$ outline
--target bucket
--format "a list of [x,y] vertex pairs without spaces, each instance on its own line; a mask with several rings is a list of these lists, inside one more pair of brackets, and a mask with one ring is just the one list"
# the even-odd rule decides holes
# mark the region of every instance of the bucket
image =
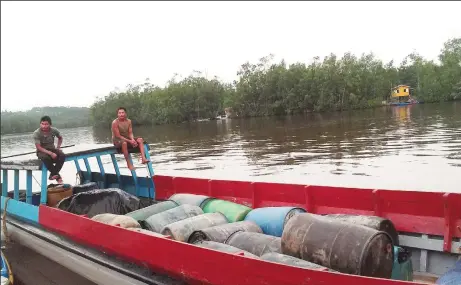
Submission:
[[147,229],[158,233],[167,225],[190,217],[197,216],[203,214],[201,207],[189,205],[185,204],[187,205],[182,205],[162,212],[151,216],[144,220],[143,224]]
[[354,215],[338,214],[330,214],[325,216],[331,218],[341,221],[358,225],[360,225],[372,228],[376,230],[381,231],[388,233],[391,237],[393,241],[394,246],[397,246],[399,243],[398,237],[398,233],[391,220],[375,216]]
[[47,193],[47,206],[51,207],[55,207],[62,199],[72,196],[73,192],[72,187],[68,184],[61,184],[63,185],[52,186],[48,186]]
[[262,230],[264,234],[280,237],[282,236],[283,230],[286,223],[294,214],[298,213],[302,213],[306,212],[304,209],[295,207],[266,207],[252,210],[245,216],[245,221],[252,221],[256,223]]
[[227,218],[223,214],[219,213],[208,213],[188,218],[167,225],[159,232],[164,235],[170,235],[173,239],[178,241],[187,242],[191,234],[195,231],[211,227],[228,223]]
[[215,199],[208,196],[203,195],[189,194],[183,193],[179,193],[171,196],[169,199],[175,202],[179,205],[189,204],[190,205],[194,205],[200,207],[206,202],[211,199]]
[[248,252],[232,246],[225,244],[217,242],[211,241],[197,241],[199,242],[194,243],[194,245],[223,252],[235,254],[242,253],[243,251],[244,256],[258,259],[258,257]]
[[229,237],[229,236],[238,231],[244,231],[251,232],[262,233],[261,229],[258,225],[253,222],[249,221],[240,221],[242,222],[229,223],[212,227],[193,232],[190,236],[188,242],[191,243],[195,243],[202,240],[214,241],[215,242],[224,243]]
[[249,252],[257,256],[261,256],[266,253],[271,252],[281,253],[281,238],[263,234],[262,233],[258,233],[239,231],[234,233],[227,239],[225,243],[238,248]]
[[99,214],[92,217],[91,220],[95,221],[114,226],[119,226],[123,228],[140,228],[140,226],[138,222],[134,219],[133,218],[122,215],[118,215],[109,213],[104,213],[106,214]]
[[235,203],[223,200],[217,199],[212,199],[214,200],[209,200],[204,203],[202,207],[203,211],[206,213],[220,212],[224,214],[230,223],[242,221],[245,217],[251,210],[249,207]]
[[282,253],[324,266],[343,273],[390,279],[392,273],[393,261],[393,246],[391,237],[386,233],[367,227],[339,221],[329,218],[306,213],[294,215],[287,223],[282,236]]
[[173,201],[168,200],[166,201],[160,202],[149,206],[126,214],[126,216],[128,216],[134,218],[135,220],[142,221],[155,214],[157,214],[170,209],[177,207],[178,205],[177,203]]
[[272,252],[268,252],[270,253],[263,254],[260,258],[263,260],[272,262],[277,263],[303,268],[318,270],[323,271],[332,271],[332,270],[323,266],[313,263],[297,258],[290,256],[278,253]]

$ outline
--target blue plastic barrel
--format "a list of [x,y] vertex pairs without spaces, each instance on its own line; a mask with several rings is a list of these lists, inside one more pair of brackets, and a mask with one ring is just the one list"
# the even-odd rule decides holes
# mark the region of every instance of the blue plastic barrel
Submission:
[[244,220],[247,221],[251,221],[257,224],[262,230],[264,234],[280,237],[282,236],[283,231],[285,224],[294,214],[298,213],[302,213],[306,212],[304,209],[296,207],[266,207],[262,208],[258,208],[251,211],[247,214]]
[[461,284],[461,259],[459,259],[455,264],[453,268],[448,271],[437,280],[436,284],[441,285],[457,285]]

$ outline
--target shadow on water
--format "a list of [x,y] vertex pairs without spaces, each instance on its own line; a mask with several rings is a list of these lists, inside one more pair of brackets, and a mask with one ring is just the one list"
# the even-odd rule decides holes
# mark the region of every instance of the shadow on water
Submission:
[[[150,143],[152,158],[156,173],[181,176],[190,176],[220,179],[232,179],[362,187],[419,190],[452,191],[460,192],[456,178],[461,170],[461,102],[438,104],[426,104],[398,107],[382,107],[374,109],[324,113],[310,113],[305,115],[267,118],[234,119],[144,127],[134,127],[135,136],[141,136]],[[111,143],[111,133],[109,125],[107,129],[82,128],[63,130],[67,143]],[[30,149],[34,146],[29,134],[2,136],[2,152],[15,153]]]

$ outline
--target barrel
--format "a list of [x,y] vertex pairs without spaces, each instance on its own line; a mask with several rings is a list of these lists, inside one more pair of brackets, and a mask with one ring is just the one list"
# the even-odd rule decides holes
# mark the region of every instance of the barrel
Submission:
[[228,201],[216,199],[206,201],[203,205],[202,208],[205,213],[220,212],[224,214],[230,223],[240,221],[242,221],[245,217],[251,210],[249,207]]
[[134,218],[135,220],[142,221],[155,214],[157,214],[170,209],[177,207],[179,205],[175,202],[170,200],[165,200],[167,201],[160,202],[138,210],[128,213],[125,215]]
[[227,239],[225,243],[238,248],[249,252],[257,256],[261,256],[266,253],[270,252],[274,252],[281,253],[281,238],[263,234],[262,233],[258,233],[239,231],[234,233]]
[[281,240],[282,253],[324,266],[343,273],[383,278],[391,278],[394,257],[392,239],[387,233],[367,227],[339,221],[329,218],[306,213],[302,213],[294,216],[287,222]]
[[200,207],[209,200],[213,199],[215,199],[208,196],[202,195],[191,194],[183,193],[179,193],[171,196],[169,199],[175,202],[179,205],[189,204],[190,205],[194,205]]
[[264,234],[280,237],[282,236],[283,230],[286,223],[294,214],[306,212],[304,209],[295,207],[266,207],[252,210],[245,216],[245,221],[252,221],[256,223],[262,230]]
[[47,206],[52,207],[56,207],[57,204],[62,200],[71,196],[72,196],[73,192],[72,188],[70,184],[60,184],[58,185],[49,185],[47,191]]
[[128,217],[124,215],[119,215],[108,213],[104,213],[106,214],[99,214],[92,217],[91,220],[114,226],[119,226],[123,228],[140,228],[140,224],[134,219],[130,217]]
[[172,223],[167,225],[161,230],[161,234],[171,236],[175,240],[185,242],[187,242],[191,234],[195,231],[211,227],[228,223],[227,218],[223,214],[219,213],[207,213],[201,215],[195,216]]
[[263,260],[272,262],[277,263],[303,268],[318,270],[323,271],[332,271],[332,270],[323,266],[313,263],[297,258],[290,256],[274,252],[264,253],[260,258]]
[[201,207],[189,205],[185,204],[187,205],[182,205],[162,212],[151,216],[144,220],[143,226],[147,229],[159,233],[163,228],[165,226],[172,223],[191,217],[203,214]]
[[449,270],[438,279],[435,284],[442,285],[457,285],[461,284],[461,259],[460,259],[455,263],[454,267]]
[[190,236],[188,242],[191,243],[195,243],[202,240],[206,240],[211,241],[223,243],[229,238],[229,236],[238,231],[244,231],[251,232],[262,233],[261,228],[255,223],[251,221],[239,221],[241,222],[229,223],[225,224],[207,228],[202,230],[194,231]]
[[391,237],[395,246],[399,245],[398,233],[392,222],[388,219],[383,218],[375,216],[354,215],[340,214],[330,214],[325,216],[331,218],[341,221],[358,225],[369,227],[375,229],[379,231],[383,231],[389,234]]
[[203,241],[197,241],[194,245],[223,252],[235,254],[242,253],[243,251],[244,256],[258,259],[258,257],[248,252],[232,246],[225,244],[217,242],[211,241],[205,241],[201,240]]
[[139,228],[125,228],[128,230],[135,231],[143,234],[147,234],[148,235],[162,238],[166,238],[167,237],[161,234],[151,231]]

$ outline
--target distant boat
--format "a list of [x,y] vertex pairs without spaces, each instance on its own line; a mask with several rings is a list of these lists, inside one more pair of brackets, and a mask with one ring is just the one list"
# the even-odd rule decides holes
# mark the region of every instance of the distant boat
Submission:
[[[392,89],[391,96],[391,100],[394,99],[398,99],[398,101],[392,101],[388,103],[391,106],[404,106],[417,104],[421,103],[416,99],[412,97],[411,96],[410,91],[411,87],[407,85],[399,85],[393,88]],[[408,100],[404,101],[403,102],[402,98]]]

